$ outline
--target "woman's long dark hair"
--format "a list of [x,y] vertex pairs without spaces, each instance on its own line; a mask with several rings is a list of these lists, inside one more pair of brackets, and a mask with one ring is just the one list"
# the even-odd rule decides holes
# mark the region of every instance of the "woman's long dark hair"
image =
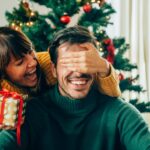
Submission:
[[[26,54],[31,51],[34,51],[34,48],[32,43],[29,39],[23,32],[19,31],[17,31],[9,27],[0,27],[0,79],[5,79],[12,83],[12,81],[10,80],[5,71],[5,70],[9,63],[12,55],[17,59],[21,58]],[[38,63],[37,67],[38,83],[36,87],[35,88],[25,87],[21,86],[22,89],[28,91],[28,93],[35,93],[39,92],[44,88],[40,86],[46,86],[46,83],[44,75],[42,75],[42,72],[40,68],[40,66]],[[20,87],[19,83],[13,83],[14,84],[18,87],[18,86]],[[35,59],[37,60],[36,57]]]

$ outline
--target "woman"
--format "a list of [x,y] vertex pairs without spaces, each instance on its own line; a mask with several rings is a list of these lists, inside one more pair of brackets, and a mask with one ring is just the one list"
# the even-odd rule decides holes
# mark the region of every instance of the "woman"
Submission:
[[[56,83],[56,79],[52,76],[51,69],[51,63],[50,58],[48,52],[35,53],[34,48],[31,42],[22,32],[12,29],[8,27],[0,27],[0,88],[4,88],[10,91],[14,91],[23,94],[27,94],[30,96],[34,96],[43,92],[50,86]],[[85,55],[81,55],[76,56],[76,62],[78,59],[78,64],[83,64],[79,71],[82,73],[94,73],[101,72],[97,76],[97,80],[99,91],[110,96],[119,96],[120,92],[118,78],[112,66],[104,59],[100,57],[96,51],[92,50],[89,50],[83,54]],[[74,58],[68,57],[63,60],[72,60],[66,63],[71,63]],[[82,45],[88,49],[90,49],[86,45]],[[61,62],[64,63],[64,61]],[[89,61],[84,61],[87,60]],[[87,68],[88,65],[88,70]]]

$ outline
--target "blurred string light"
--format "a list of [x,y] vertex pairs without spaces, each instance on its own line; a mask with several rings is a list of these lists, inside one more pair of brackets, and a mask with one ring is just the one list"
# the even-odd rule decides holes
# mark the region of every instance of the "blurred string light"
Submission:
[[103,50],[103,48],[101,42],[97,41],[96,40],[96,44],[99,51],[102,52]]
[[31,5],[28,0],[22,0],[19,5],[20,5],[20,7],[24,9],[26,17],[28,18],[28,21],[27,22],[23,22],[18,20],[14,20],[11,24],[11,27],[15,29],[16,30],[21,30],[21,27],[24,25],[30,27],[35,23],[32,21],[32,17],[33,19],[36,15],[36,13],[32,10]]

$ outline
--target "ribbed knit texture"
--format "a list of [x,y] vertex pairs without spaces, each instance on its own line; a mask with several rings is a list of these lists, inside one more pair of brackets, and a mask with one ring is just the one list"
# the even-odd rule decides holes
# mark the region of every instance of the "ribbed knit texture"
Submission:
[[[67,97],[62,97],[59,93],[57,86],[55,86],[55,90],[52,90],[54,91],[49,93],[52,95],[50,95],[52,103],[58,107],[60,107],[57,109],[64,111],[62,112],[67,112],[68,115],[72,114],[76,114],[76,113],[78,114],[82,112],[82,111],[84,112],[88,112],[93,109],[96,105],[96,101],[97,100],[93,99],[94,91],[93,89],[89,92],[88,97],[88,99],[84,99],[86,98],[75,100],[76,99],[71,99]],[[46,103],[49,103],[49,99],[48,102]],[[92,99],[94,100],[91,100]]]
[[100,92],[106,95],[115,97],[120,96],[121,96],[121,93],[119,85],[119,78],[112,65],[110,65],[111,67],[110,75],[106,77],[102,78],[101,77],[97,75],[96,78],[96,79],[99,89]]
[[51,67],[52,64],[50,60],[50,54],[49,56],[48,52],[38,52],[37,55],[38,61],[41,67],[42,71],[43,71],[46,78],[46,80],[48,84],[49,85],[53,85],[57,82],[56,78],[53,77]]
[[0,131],[0,150],[62,150],[60,149],[67,150],[150,150],[150,132],[148,131],[148,127],[144,122],[138,111],[134,109],[131,105],[121,100],[102,95],[96,91],[92,90],[86,98],[78,100],[74,100],[67,98],[61,96],[58,91],[58,87],[54,86],[43,98],[43,96],[38,100],[36,99],[30,100],[27,106],[26,120],[24,124],[21,129],[21,148],[17,147],[16,140],[15,131]]
[[[98,85],[99,89],[100,92],[107,95],[114,97],[117,97],[121,95],[121,94],[118,82],[119,82],[118,76],[117,75],[115,71],[111,65],[111,71],[109,76],[104,78],[97,76],[96,81]],[[38,52],[37,55],[38,60],[41,67],[46,77],[46,82],[47,80],[48,85],[54,85],[56,83],[56,79],[53,76],[51,70],[51,65],[52,65],[50,60],[50,56],[49,56],[48,52]],[[1,80],[0,83],[0,87],[4,88],[10,91],[14,91],[19,93],[22,94],[27,94],[26,91],[25,91],[19,87],[19,88],[13,84],[5,80]]]

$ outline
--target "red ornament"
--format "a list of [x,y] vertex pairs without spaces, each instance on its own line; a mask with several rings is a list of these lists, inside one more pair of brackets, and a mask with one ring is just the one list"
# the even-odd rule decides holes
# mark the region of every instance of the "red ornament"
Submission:
[[65,15],[61,16],[60,21],[64,24],[68,24],[69,23],[71,19],[70,20],[70,15],[69,17],[66,13]]
[[84,5],[83,8],[84,12],[88,13],[92,10],[92,6],[88,3]]
[[115,49],[114,45],[112,44],[111,44],[107,46],[107,49],[110,54],[114,55]]
[[109,62],[112,64],[114,63],[114,55],[109,54],[106,58],[108,61]]
[[122,73],[118,73],[120,74],[117,76],[119,76],[119,80],[124,80],[124,75]]
[[108,38],[109,39],[105,39],[104,41],[104,44],[108,45],[112,44],[112,40]]

